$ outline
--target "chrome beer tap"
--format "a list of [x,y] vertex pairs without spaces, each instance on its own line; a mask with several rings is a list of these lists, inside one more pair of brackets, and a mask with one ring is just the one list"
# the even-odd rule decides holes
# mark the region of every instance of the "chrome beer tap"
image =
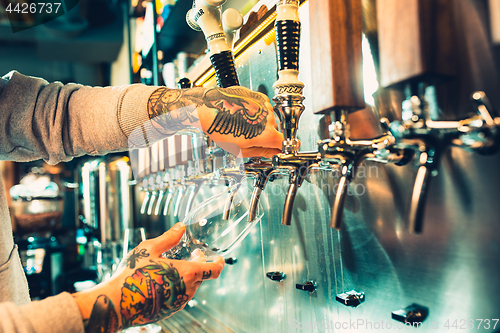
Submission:
[[415,162],[417,173],[412,193],[408,221],[410,233],[421,233],[423,229],[423,221],[427,194],[431,176],[437,176],[440,158],[444,149],[451,145],[457,146],[472,151],[476,151],[481,154],[490,154],[498,151],[500,118],[495,117],[484,92],[474,92],[471,97],[476,107],[477,115],[458,121],[434,121],[429,118],[428,105],[423,97],[426,89],[422,84],[417,92],[414,88],[403,103],[402,121],[395,121],[390,124],[391,131],[396,139],[397,146],[413,150],[416,155]]
[[399,148],[395,146],[395,138],[389,133],[385,133],[378,137],[373,139],[354,140],[350,138],[349,125],[347,121],[348,109],[339,109],[331,112],[331,124],[329,125],[330,139],[317,142],[323,164],[327,163],[338,168],[340,176],[332,208],[330,223],[330,227],[340,229],[342,221],[344,203],[348,190],[349,183],[355,178],[356,168],[365,160],[371,160],[383,163],[394,163],[398,165],[406,164],[413,156],[411,151]]
[[299,118],[304,110],[303,102],[304,98],[302,94],[304,85],[298,78],[300,35],[300,22],[298,13],[299,1],[279,0],[277,6],[277,15],[275,26],[277,49],[277,54],[279,69],[278,74],[279,78],[274,84],[275,96],[272,100],[275,102],[274,111],[280,122],[280,127],[284,137],[282,145],[282,153],[273,157],[272,162],[264,161],[259,158],[252,159],[242,166],[246,172],[254,177],[254,189],[252,195],[248,220],[250,221],[254,219],[260,196],[266,185],[267,181],[277,175],[289,174],[290,186],[286,197],[282,219],[282,225],[290,225],[293,205],[297,190],[301,185],[310,168],[318,166],[319,158],[319,152],[298,152],[299,146],[297,135]]
[[[160,143],[156,142],[148,148],[150,168],[150,176],[148,179],[148,184],[151,191],[151,196],[147,210],[147,215],[152,215],[154,206],[155,207],[157,197],[160,202],[160,196],[162,192],[162,186],[161,182],[158,182],[159,160],[159,144]],[[158,206],[157,202],[156,206]]]
[[[275,26],[277,49],[277,54],[279,69],[278,74],[279,78],[274,84],[275,96],[272,100],[275,102],[274,111],[280,122],[280,127],[284,137],[282,145],[282,153],[272,157],[272,167],[281,173],[288,172],[290,184],[286,198],[282,218],[282,225],[290,225],[293,205],[296,193],[302,183],[310,168],[318,166],[320,156],[318,152],[298,152],[299,146],[297,134],[299,119],[304,109],[303,102],[304,98],[303,93],[304,84],[298,80],[300,36],[300,21],[298,13],[299,1],[279,0],[277,6],[277,15]],[[272,172],[262,170],[263,173],[257,181],[257,186],[252,199],[258,200],[261,191],[265,185],[265,181]],[[251,206],[255,207],[256,203],[252,202]],[[253,167],[258,166],[254,163]]]
[[149,183],[150,165],[149,161],[150,159],[149,152],[148,148],[139,149],[138,156],[138,161],[139,183],[139,187],[142,192],[145,192],[145,196],[142,203],[140,211],[141,214],[146,214],[148,207],[149,200],[151,195]]
[[163,198],[167,195],[165,203],[165,207],[162,214],[166,215],[168,211],[168,206],[170,202],[173,191],[172,187],[170,183],[170,176],[168,172],[165,164],[166,140],[158,141],[158,170],[156,176],[156,183],[159,189],[159,193],[158,197],[157,204],[154,210],[154,215],[158,216],[160,214],[161,206],[163,202]]

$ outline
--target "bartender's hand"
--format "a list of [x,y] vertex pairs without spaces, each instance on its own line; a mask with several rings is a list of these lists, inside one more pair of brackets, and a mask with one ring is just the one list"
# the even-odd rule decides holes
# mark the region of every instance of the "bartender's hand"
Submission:
[[162,253],[168,250],[177,244],[185,231],[185,227],[182,223],[178,223],[160,237],[143,242],[129,253],[111,279],[87,291],[74,294],[75,299],[81,311],[86,332],[115,332],[128,327],[142,325],[161,320],[184,308],[185,304],[192,298],[203,280],[218,278],[225,264],[222,256],[213,262],[206,262],[202,259],[191,262],[161,258]]
[[271,105],[267,96],[240,86],[227,88],[196,88],[181,90],[176,89],[160,88],[153,93],[149,100],[148,108],[150,117],[156,129],[166,134],[170,134],[186,126],[195,126],[202,130],[221,147],[239,157],[248,157],[257,156],[270,157],[281,152],[283,136],[278,130]]

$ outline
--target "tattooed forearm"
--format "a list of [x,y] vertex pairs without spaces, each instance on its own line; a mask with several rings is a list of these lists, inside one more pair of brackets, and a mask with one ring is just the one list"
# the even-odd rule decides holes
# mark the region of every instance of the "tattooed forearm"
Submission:
[[253,138],[261,134],[264,130],[266,126],[268,112],[264,106],[265,101],[261,100],[259,95],[240,88],[229,88],[224,90],[217,88],[207,91],[203,99],[207,106],[217,109],[217,114],[214,121],[208,130],[209,134],[216,132],[222,134],[232,134],[236,137],[243,136],[247,139]]
[[202,280],[205,280],[210,278],[212,274],[212,271],[211,270],[207,271],[209,272],[203,271]]
[[126,258],[120,263],[120,267],[125,267],[127,266],[132,269],[135,269],[136,262],[143,258],[145,258],[149,257],[149,254],[146,249],[139,249],[135,248],[130,252],[129,252]]
[[217,133],[225,135],[231,134],[237,137],[243,136],[247,140],[262,134],[266,126],[268,112],[265,106],[266,102],[261,95],[240,87],[232,87],[227,89],[215,88],[211,89],[197,88],[185,90],[162,88],[157,89],[149,98],[148,106],[149,116],[154,126],[159,132],[169,135],[173,134],[186,126],[198,122],[199,118],[196,112],[197,107],[204,105],[216,111],[215,119],[208,129],[208,134]]
[[202,88],[196,88],[187,90],[183,90],[163,88],[159,88],[149,97],[148,106],[149,117],[156,129],[165,134],[173,134],[187,125],[191,125],[199,120],[196,113],[196,107],[203,104],[202,98],[205,90]]
[[138,269],[131,276],[127,277],[123,286],[120,307],[121,307],[122,323],[125,327],[137,325],[142,325],[165,318],[177,311],[187,302],[188,298],[184,281],[175,267],[171,264],[151,261],[151,264]]
[[121,328],[118,319],[118,317],[113,304],[109,298],[104,295],[100,295],[97,299],[92,309],[89,320],[84,321],[85,331],[87,333],[91,333],[100,332],[105,333],[116,332]]

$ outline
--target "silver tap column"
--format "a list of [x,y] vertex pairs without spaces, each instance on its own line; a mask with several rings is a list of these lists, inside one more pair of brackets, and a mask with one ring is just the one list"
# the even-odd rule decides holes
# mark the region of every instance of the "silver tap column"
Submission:
[[280,121],[280,127],[284,137],[282,145],[282,153],[273,157],[272,164],[256,159],[252,160],[245,164],[246,171],[255,175],[256,180],[249,215],[249,219],[254,216],[254,210],[261,194],[271,174],[288,172],[290,185],[286,196],[282,219],[282,225],[290,225],[294,200],[298,189],[301,185],[310,168],[316,166],[319,159],[319,152],[298,152],[299,145],[297,134],[299,119],[304,109],[303,103],[304,98],[302,94],[304,85],[298,78],[299,71],[300,23],[298,12],[299,1],[282,0],[277,3],[277,17],[275,23],[278,65],[278,79],[273,86],[275,93],[274,99],[275,104],[274,111]]
[[298,78],[299,71],[300,23],[298,12],[299,0],[279,0],[277,6],[277,17],[275,23],[278,65],[278,79],[274,84],[275,96],[273,99],[275,103],[274,111],[280,120],[280,126],[285,138],[282,148],[284,154],[292,154],[297,152],[299,146],[297,138],[298,120],[304,109],[302,102],[304,98],[302,94],[304,85]]

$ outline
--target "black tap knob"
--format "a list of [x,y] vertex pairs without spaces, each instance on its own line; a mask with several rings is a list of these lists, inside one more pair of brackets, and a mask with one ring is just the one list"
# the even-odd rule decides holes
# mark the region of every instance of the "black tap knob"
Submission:
[[216,74],[217,80],[217,85],[224,88],[234,86],[238,86],[239,82],[237,74],[235,67],[233,55],[231,50],[228,50],[213,54],[210,57],[211,62]]
[[423,306],[413,303],[405,308],[392,312],[392,318],[396,320],[404,323],[408,323],[423,322],[427,317],[429,313],[429,309],[427,307]]
[[352,290],[350,291],[336,295],[336,300],[341,303],[347,306],[357,307],[359,305],[365,301],[365,296],[364,292],[357,292],[356,290]]
[[230,257],[225,259],[225,263],[231,265],[235,264],[237,262],[237,258],[233,257]]
[[266,273],[266,276],[270,279],[274,281],[280,282],[281,281],[284,279],[285,279],[286,275],[284,272],[276,271],[272,272],[270,272]]
[[315,291],[316,287],[315,283],[312,281],[308,281],[302,284],[296,284],[296,289],[307,291],[311,293]]
[[178,81],[178,88],[181,89],[185,89],[192,88],[192,83],[189,78],[183,78]]

